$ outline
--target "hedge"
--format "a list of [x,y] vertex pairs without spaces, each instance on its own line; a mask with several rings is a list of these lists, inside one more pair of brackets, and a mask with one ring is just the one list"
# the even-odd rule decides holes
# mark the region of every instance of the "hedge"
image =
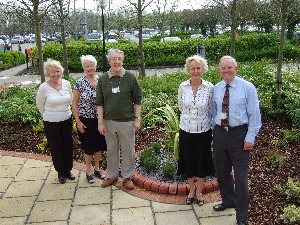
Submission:
[[[196,50],[197,46],[206,46],[206,57],[210,63],[217,63],[221,57],[230,53],[230,37],[223,35],[215,38],[203,39],[186,39],[176,42],[144,42],[144,54],[146,67],[184,65],[186,57],[196,54]],[[240,62],[245,62],[266,59],[277,60],[279,47],[279,36],[276,34],[249,34],[251,35],[237,36],[236,41],[236,49],[235,58]],[[67,44],[67,48],[69,64],[69,70],[73,71],[82,70],[80,60],[80,56],[86,54],[90,54],[95,56],[98,62],[97,68],[101,70],[102,62],[102,42],[80,42],[71,42]],[[118,48],[124,51],[125,55],[124,65],[126,68],[131,67],[137,67],[139,60],[139,49],[137,43],[106,43],[106,51],[110,48]],[[63,58],[62,53],[62,45],[57,43],[49,43],[43,46],[43,55],[44,59],[51,58],[58,60],[62,62]],[[300,54],[300,49],[286,41],[284,49],[284,60],[297,60]],[[37,50],[35,47],[31,56],[37,59]]]

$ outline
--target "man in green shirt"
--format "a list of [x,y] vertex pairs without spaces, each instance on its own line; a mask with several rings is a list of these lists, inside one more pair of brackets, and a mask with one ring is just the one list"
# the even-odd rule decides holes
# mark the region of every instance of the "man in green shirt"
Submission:
[[135,75],[127,71],[123,68],[124,52],[118,49],[110,49],[108,52],[108,60],[111,67],[109,71],[100,76],[97,87],[96,100],[98,119],[98,129],[101,134],[105,135],[107,146],[107,178],[101,185],[103,188],[111,185],[118,181],[120,158],[120,149],[121,151],[122,163],[121,174],[123,178],[123,184],[126,189],[132,190],[134,186],[131,178],[135,168],[135,156],[134,152],[135,138],[135,132],[139,130],[140,126],[141,103],[142,97],[141,90]]

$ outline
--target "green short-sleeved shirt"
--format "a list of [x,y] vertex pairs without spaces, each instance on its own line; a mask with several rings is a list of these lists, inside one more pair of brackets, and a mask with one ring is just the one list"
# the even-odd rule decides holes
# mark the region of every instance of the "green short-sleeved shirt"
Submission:
[[106,120],[111,120],[125,122],[134,120],[134,105],[141,105],[142,96],[141,89],[135,76],[135,75],[123,69],[119,76],[114,76],[109,72],[104,73],[99,79],[96,92],[96,100],[95,104],[98,106],[103,106],[104,110],[103,118]]

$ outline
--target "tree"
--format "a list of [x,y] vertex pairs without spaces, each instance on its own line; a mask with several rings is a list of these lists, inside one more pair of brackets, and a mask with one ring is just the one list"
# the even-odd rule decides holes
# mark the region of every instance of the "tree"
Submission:
[[283,53],[284,45],[285,33],[286,23],[289,7],[293,4],[294,0],[274,0],[273,4],[275,4],[280,9],[281,15],[280,13],[281,19],[281,24],[280,39],[280,43],[278,57],[278,61],[276,77],[276,108],[279,109],[281,108],[281,99],[282,79],[282,73]]
[[17,0],[12,0],[5,3],[8,7],[10,6],[15,10],[19,12],[23,12],[24,11],[28,13],[30,18],[34,21],[35,32],[36,44],[38,51],[38,64],[39,72],[41,75],[41,83],[45,82],[45,76],[43,70],[43,56],[42,52],[41,35],[41,24],[40,26],[43,17],[45,16],[51,5],[49,0],[23,0],[15,1]]
[[68,0],[68,4],[64,5],[64,0],[58,0],[58,7],[55,3],[54,6],[55,8],[58,13],[58,15],[60,19],[61,37],[61,42],[63,49],[63,59],[64,75],[69,76],[68,63],[67,51],[66,42],[66,37],[65,26],[67,19],[68,21],[69,9],[69,4],[70,2]]
[[139,76],[140,78],[144,78],[146,74],[145,73],[145,67],[144,52],[142,35],[143,27],[143,11],[155,0],[148,0],[150,1],[144,0],[138,0],[138,3],[135,3],[130,0],[127,0],[135,9],[137,12],[138,25],[139,37],[139,68]]

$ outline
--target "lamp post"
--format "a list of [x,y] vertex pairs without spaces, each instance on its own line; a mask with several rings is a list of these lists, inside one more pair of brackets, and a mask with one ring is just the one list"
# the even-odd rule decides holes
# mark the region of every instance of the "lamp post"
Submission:
[[105,54],[105,39],[104,22],[104,9],[107,3],[106,4],[106,0],[99,0],[99,4],[101,9],[102,15],[102,34],[103,38],[102,38],[103,43],[102,58],[102,71],[105,72],[107,71],[106,52]]

